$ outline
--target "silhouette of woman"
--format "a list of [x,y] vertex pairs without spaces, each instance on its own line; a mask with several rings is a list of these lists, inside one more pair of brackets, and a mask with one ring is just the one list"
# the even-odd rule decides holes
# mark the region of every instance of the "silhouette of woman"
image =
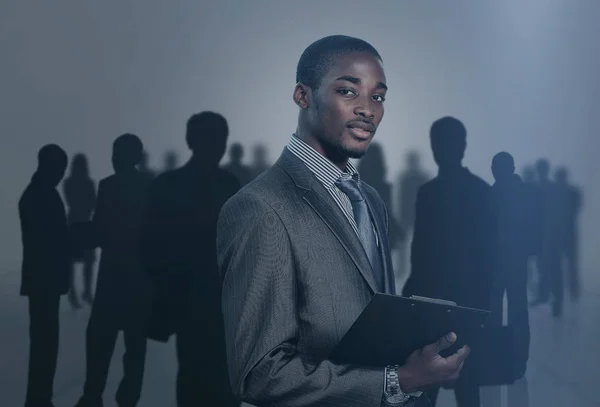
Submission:
[[[75,222],[86,222],[90,221],[95,206],[96,196],[96,190],[94,181],[90,178],[87,157],[83,154],[78,154],[74,156],[71,165],[71,171],[69,176],[64,182],[63,187],[68,209],[67,219],[70,226]],[[93,267],[96,259],[94,250],[85,250],[75,254],[73,260],[71,274],[71,284],[69,294],[69,299],[73,308],[79,308],[80,304],[75,284],[75,263],[83,263],[84,290],[81,299],[91,304],[93,300]]]

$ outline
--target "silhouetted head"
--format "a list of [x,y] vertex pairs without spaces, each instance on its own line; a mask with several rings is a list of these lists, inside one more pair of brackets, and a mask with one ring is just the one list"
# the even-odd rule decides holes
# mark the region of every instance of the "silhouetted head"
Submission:
[[253,149],[253,162],[256,164],[266,164],[267,160],[267,151],[265,146],[261,144],[257,144]]
[[381,57],[372,45],[360,39],[341,35],[336,35],[323,38],[313,43],[303,51],[297,66],[296,83],[293,95],[294,102],[300,107],[297,135],[323,155],[344,168],[349,158],[362,158],[384,114],[384,102],[387,88]]
[[461,167],[466,147],[466,129],[462,122],[453,117],[443,117],[432,124],[430,131],[430,141],[435,161],[441,170]]
[[68,163],[68,157],[64,150],[56,144],[48,144],[41,148],[38,153],[38,161],[37,174],[39,178],[49,185],[56,187],[64,177]]
[[569,175],[566,167],[560,167],[555,171],[555,175],[554,177],[556,182],[562,185],[566,185],[568,182]]
[[358,170],[364,180],[370,183],[380,182],[385,179],[386,173],[385,158],[382,146],[376,142],[372,142],[365,154],[358,164],[357,170]]
[[505,152],[500,152],[493,157],[491,168],[494,179],[498,182],[506,181],[510,179],[514,175],[515,171],[514,159],[509,153]]
[[406,157],[407,163],[409,169],[418,169],[420,166],[420,156],[418,152],[414,150],[412,150],[407,153]]
[[124,172],[134,170],[137,165],[141,162],[143,155],[143,145],[140,139],[136,135],[127,133],[120,136],[115,140],[113,144],[112,161],[113,167],[116,173]]
[[187,121],[186,138],[188,146],[193,151],[193,156],[206,166],[211,167],[217,166],[225,154],[229,130],[226,119],[221,115],[217,113],[209,111],[205,111],[194,115]]
[[239,143],[235,143],[230,146],[229,150],[229,154],[230,160],[233,163],[240,164],[242,161],[244,153],[244,149],[242,145]]
[[523,182],[531,184],[535,183],[536,177],[535,168],[534,170],[533,166],[528,165],[523,168],[522,174]]
[[547,181],[549,177],[550,167],[549,162],[547,159],[541,158],[543,159],[539,159],[536,163],[536,169],[539,181]]
[[164,160],[165,170],[167,171],[174,170],[177,166],[178,165],[177,160],[177,156],[175,152],[173,151],[169,151],[165,153]]
[[89,169],[87,157],[83,153],[78,153],[72,158],[71,165],[71,177],[86,178],[89,176]]

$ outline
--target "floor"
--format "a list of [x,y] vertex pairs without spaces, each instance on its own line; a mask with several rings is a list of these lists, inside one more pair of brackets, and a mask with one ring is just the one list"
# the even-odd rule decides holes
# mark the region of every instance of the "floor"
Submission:
[[[600,290],[598,285],[590,285],[578,304],[568,303],[564,316],[559,320],[552,319],[549,308],[542,307],[531,311],[532,336],[531,357],[527,374],[525,379],[509,388],[487,388],[482,390],[485,407],[559,407],[572,406],[585,407],[600,406],[600,393],[597,388],[600,371]],[[0,340],[0,406],[13,407],[22,406],[26,382],[28,351],[28,321],[26,300],[18,295],[18,273],[0,274],[0,325],[3,329]],[[84,334],[89,311],[85,309],[72,311],[65,300],[62,305],[60,353],[55,385],[55,403],[57,407],[72,407],[80,395],[83,383],[84,363]],[[174,407],[174,380],[176,368],[173,343],[163,344],[150,342],[146,367],[145,385],[140,407]],[[120,341],[114,357],[105,397],[105,407],[115,407],[114,396],[121,373],[120,358],[124,349]],[[438,407],[455,407],[453,393],[442,390]]]

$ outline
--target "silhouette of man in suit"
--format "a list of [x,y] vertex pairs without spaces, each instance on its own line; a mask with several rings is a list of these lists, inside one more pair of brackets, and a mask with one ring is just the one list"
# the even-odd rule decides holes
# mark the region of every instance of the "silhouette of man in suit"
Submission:
[[414,227],[416,200],[418,190],[423,184],[429,180],[429,177],[421,167],[419,154],[415,151],[409,151],[406,156],[407,167],[401,174],[399,178],[398,202],[400,206],[399,215],[399,223],[404,233],[402,237],[404,238],[400,243],[397,276],[404,276],[408,273],[404,271],[408,265],[408,255],[410,242]]
[[577,300],[580,295],[579,260],[578,216],[582,206],[582,193],[579,188],[569,183],[569,176],[568,171],[565,167],[561,167],[556,170],[555,175],[559,208],[560,230],[558,233],[562,236],[562,257],[565,261],[567,268],[568,286],[572,300]]
[[139,239],[150,179],[135,168],[142,156],[143,146],[139,138],[132,134],[123,134],[113,142],[112,162],[115,173],[100,181],[96,209],[92,221],[98,245],[102,250],[96,295],[87,329],[86,342],[86,379],[83,394],[76,407],[102,407],[102,398],[116,341],[119,331],[123,332],[126,351],[123,360],[123,377],[116,395],[118,407],[132,407],[136,405],[141,395],[146,349],[146,330],[149,317],[151,295],[149,282],[139,263]]
[[38,154],[38,167],[19,201],[19,211],[23,248],[22,275],[20,294],[28,297],[30,321],[30,352],[27,391],[25,407],[52,407],[53,385],[57,361],[59,341],[59,313],[60,297],[68,292],[71,259],[68,228],[64,204],[56,188],[64,176],[68,160],[66,153],[58,145],[50,144],[43,147]]
[[465,348],[446,359],[437,355],[456,339],[452,335],[413,353],[406,361],[391,360],[388,367],[337,363],[329,358],[330,353],[363,311],[376,292],[395,293],[395,287],[388,240],[388,215],[384,202],[374,188],[364,182],[349,159],[363,157],[383,116],[387,85],[381,57],[372,45],[353,37],[335,35],[320,39],[305,49],[298,63],[293,99],[299,108],[297,128],[276,164],[230,199],[223,208],[219,217],[217,240],[219,267],[224,282],[222,303],[231,383],[235,392],[245,401],[259,406],[315,407],[401,405],[429,406],[421,390],[456,377],[468,352]]
[[561,217],[559,191],[554,181],[550,179],[550,165],[547,159],[539,159],[536,164],[536,168],[538,175],[538,184],[541,194],[543,221],[542,244],[538,265],[538,270],[540,274],[539,292],[537,298],[531,302],[533,306],[551,302],[553,316],[558,317],[562,314],[563,296],[563,277],[561,267],[561,252],[563,237],[561,233]]
[[[411,258],[411,274],[403,290],[404,296],[417,295],[454,301],[459,305],[488,310],[490,305],[496,250],[494,225],[496,221],[490,186],[461,165],[466,147],[466,130],[462,122],[452,117],[444,117],[434,122],[430,131],[430,140],[435,161],[439,168],[438,176],[423,185],[419,190],[417,197],[415,222]],[[465,373],[455,384],[455,396],[459,407],[478,407],[480,403],[479,387],[465,368]],[[434,404],[439,390],[433,390],[428,393]]]
[[231,174],[219,168],[219,164],[225,152],[229,129],[225,117],[213,112],[204,112],[193,115],[187,122],[186,140],[193,156],[182,168],[160,175],[152,183],[143,243],[143,261],[158,290],[153,319],[160,319],[152,325],[163,332],[166,338],[175,332],[178,364],[177,387],[177,402],[179,407],[216,406],[237,406],[241,403],[234,398],[227,377],[222,316],[220,308],[221,286],[217,267],[216,248],[216,230],[217,218],[223,204],[239,190],[239,181]]
[[[67,220],[71,227],[74,223],[86,222],[90,222],[96,201],[96,188],[93,180],[90,178],[87,157],[83,154],[77,154],[72,158],[70,176],[63,182],[64,194],[68,208]],[[93,279],[94,263],[96,259],[94,250],[80,250],[74,255],[71,274],[71,285],[69,295],[69,300],[74,308],[80,308],[79,298],[76,289],[75,268],[76,263],[83,263],[84,290],[82,295],[82,299],[90,304],[93,302]]]
[[527,266],[530,240],[529,234],[534,225],[534,214],[528,200],[528,189],[519,176],[515,172],[514,158],[507,152],[501,152],[494,156],[492,163],[492,172],[496,182],[492,187],[493,198],[497,209],[497,223],[498,265],[492,300],[492,317],[497,325],[502,325],[503,305],[503,299],[506,292],[508,308],[508,323],[512,328],[514,335],[514,365],[520,378],[525,372],[529,353],[530,334],[527,295]]
[[253,172],[251,168],[243,163],[244,149],[242,145],[238,143],[235,143],[230,146],[229,153],[229,162],[222,168],[227,171],[236,177],[240,183],[242,187],[252,180],[253,176]]

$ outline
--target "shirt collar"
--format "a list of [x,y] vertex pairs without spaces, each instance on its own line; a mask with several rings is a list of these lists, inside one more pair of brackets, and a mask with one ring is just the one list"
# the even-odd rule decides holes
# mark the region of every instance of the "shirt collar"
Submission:
[[319,153],[312,147],[294,134],[291,138],[287,146],[288,150],[301,160],[316,177],[326,188],[330,189],[334,187],[336,182],[342,178],[352,177],[358,182],[360,182],[360,177],[358,171],[350,161],[348,161],[345,171],[340,170],[336,165]]

